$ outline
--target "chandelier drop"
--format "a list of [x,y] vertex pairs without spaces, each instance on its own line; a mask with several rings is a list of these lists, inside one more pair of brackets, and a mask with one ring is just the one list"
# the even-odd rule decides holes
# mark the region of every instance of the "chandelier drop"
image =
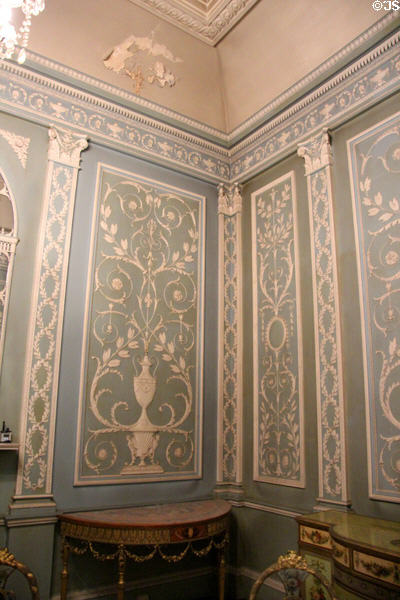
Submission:
[[[26,49],[28,42],[32,16],[36,16],[44,10],[45,6],[45,0],[0,0],[0,59],[9,59],[13,57],[14,53],[18,50],[17,61],[21,64],[26,60]],[[23,16],[23,21],[18,32],[12,23],[12,9],[21,9]]]

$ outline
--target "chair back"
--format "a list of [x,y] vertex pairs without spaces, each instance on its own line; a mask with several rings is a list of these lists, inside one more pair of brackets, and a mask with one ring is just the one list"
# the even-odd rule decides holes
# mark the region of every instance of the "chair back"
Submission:
[[[6,547],[0,550],[0,600],[15,600],[17,597],[17,589],[18,591],[18,597],[22,596],[26,599],[27,588],[29,590],[32,600],[40,600],[37,581],[35,576],[26,565],[16,560],[13,554],[10,553]],[[22,588],[16,577],[13,577],[19,573],[22,574],[25,580],[24,586]]]
[[331,586],[322,574],[309,567],[305,559],[293,551],[289,552],[279,557],[277,561],[262,572],[253,585],[250,593],[249,600],[256,600],[257,593],[266,579],[277,575],[283,584],[285,596],[283,600],[299,600],[304,599],[305,582],[308,577],[313,577],[310,592],[312,598],[316,600],[336,600]]

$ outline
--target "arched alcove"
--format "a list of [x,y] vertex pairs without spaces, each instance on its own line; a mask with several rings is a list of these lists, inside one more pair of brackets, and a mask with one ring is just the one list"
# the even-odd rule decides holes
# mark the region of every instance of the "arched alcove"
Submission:
[[15,205],[8,183],[1,169],[0,170],[0,369],[2,363],[8,304],[10,291],[15,251],[18,241],[16,234],[17,224]]

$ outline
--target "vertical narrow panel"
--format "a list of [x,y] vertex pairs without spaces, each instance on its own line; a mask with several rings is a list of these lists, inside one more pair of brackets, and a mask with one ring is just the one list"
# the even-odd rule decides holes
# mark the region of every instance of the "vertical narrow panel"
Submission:
[[227,191],[221,183],[219,190],[219,201],[218,205],[219,221],[219,363],[218,376],[219,380],[218,429],[218,456],[217,479],[219,485],[231,485],[231,490],[240,491],[233,486],[242,484],[242,286],[242,247],[241,224],[242,198],[238,186],[234,185]]
[[31,330],[28,338],[23,416],[21,423],[21,454],[16,489],[16,500],[19,496],[44,497],[51,495],[56,409],[66,281],[76,185],[81,151],[87,147],[87,137],[71,132],[52,128],[48,131],[50,139],[45,194],[45,205],[42,222],[42,230],[39,244],[32,309]]
[[314,318],[316,357],[317,403],[318,423],[319,497],[322,501],[342,505],[348,505],[345,412],[343,382],[341,338],[336,252],[333,210],[333,194],[331,174],[332,162],[330,139],[327,131],[323,130],[320,134],[299,145],[298,154],[305,158],[305,168],[309,201],[314,307]]
[[351,177],[356,243],[357,250],[361,315],[363,339],[363,349],[369,473],[369,493],[372,498],[400,502],[400,414],[399,410],[400,378],[400,196],[400,113],[348,141],[348,154]]
[[88,288],[81,386],[79,436],[76,464],[75,483],[79,485],[143,481],[190,479],[201,477],[201,457],[203,369],[205,200],[202,196],[105,165],[99,165],[95,212],[91,249],[92,273]]
[[305,482],[303,415],[303,371],[296,213],[296,199],[294,173],[290,172],[252,194],[253,279],[254,383],[254,476],[256,480],[304,488]]

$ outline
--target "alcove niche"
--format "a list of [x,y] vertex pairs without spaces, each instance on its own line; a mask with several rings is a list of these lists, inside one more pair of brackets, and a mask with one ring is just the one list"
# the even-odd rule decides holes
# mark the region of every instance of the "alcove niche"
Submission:
[[2,363],[8,306],[15,252],[18,241],[16,234],[17,229],[15,205],[6,178],[0,168],[0,370]]

